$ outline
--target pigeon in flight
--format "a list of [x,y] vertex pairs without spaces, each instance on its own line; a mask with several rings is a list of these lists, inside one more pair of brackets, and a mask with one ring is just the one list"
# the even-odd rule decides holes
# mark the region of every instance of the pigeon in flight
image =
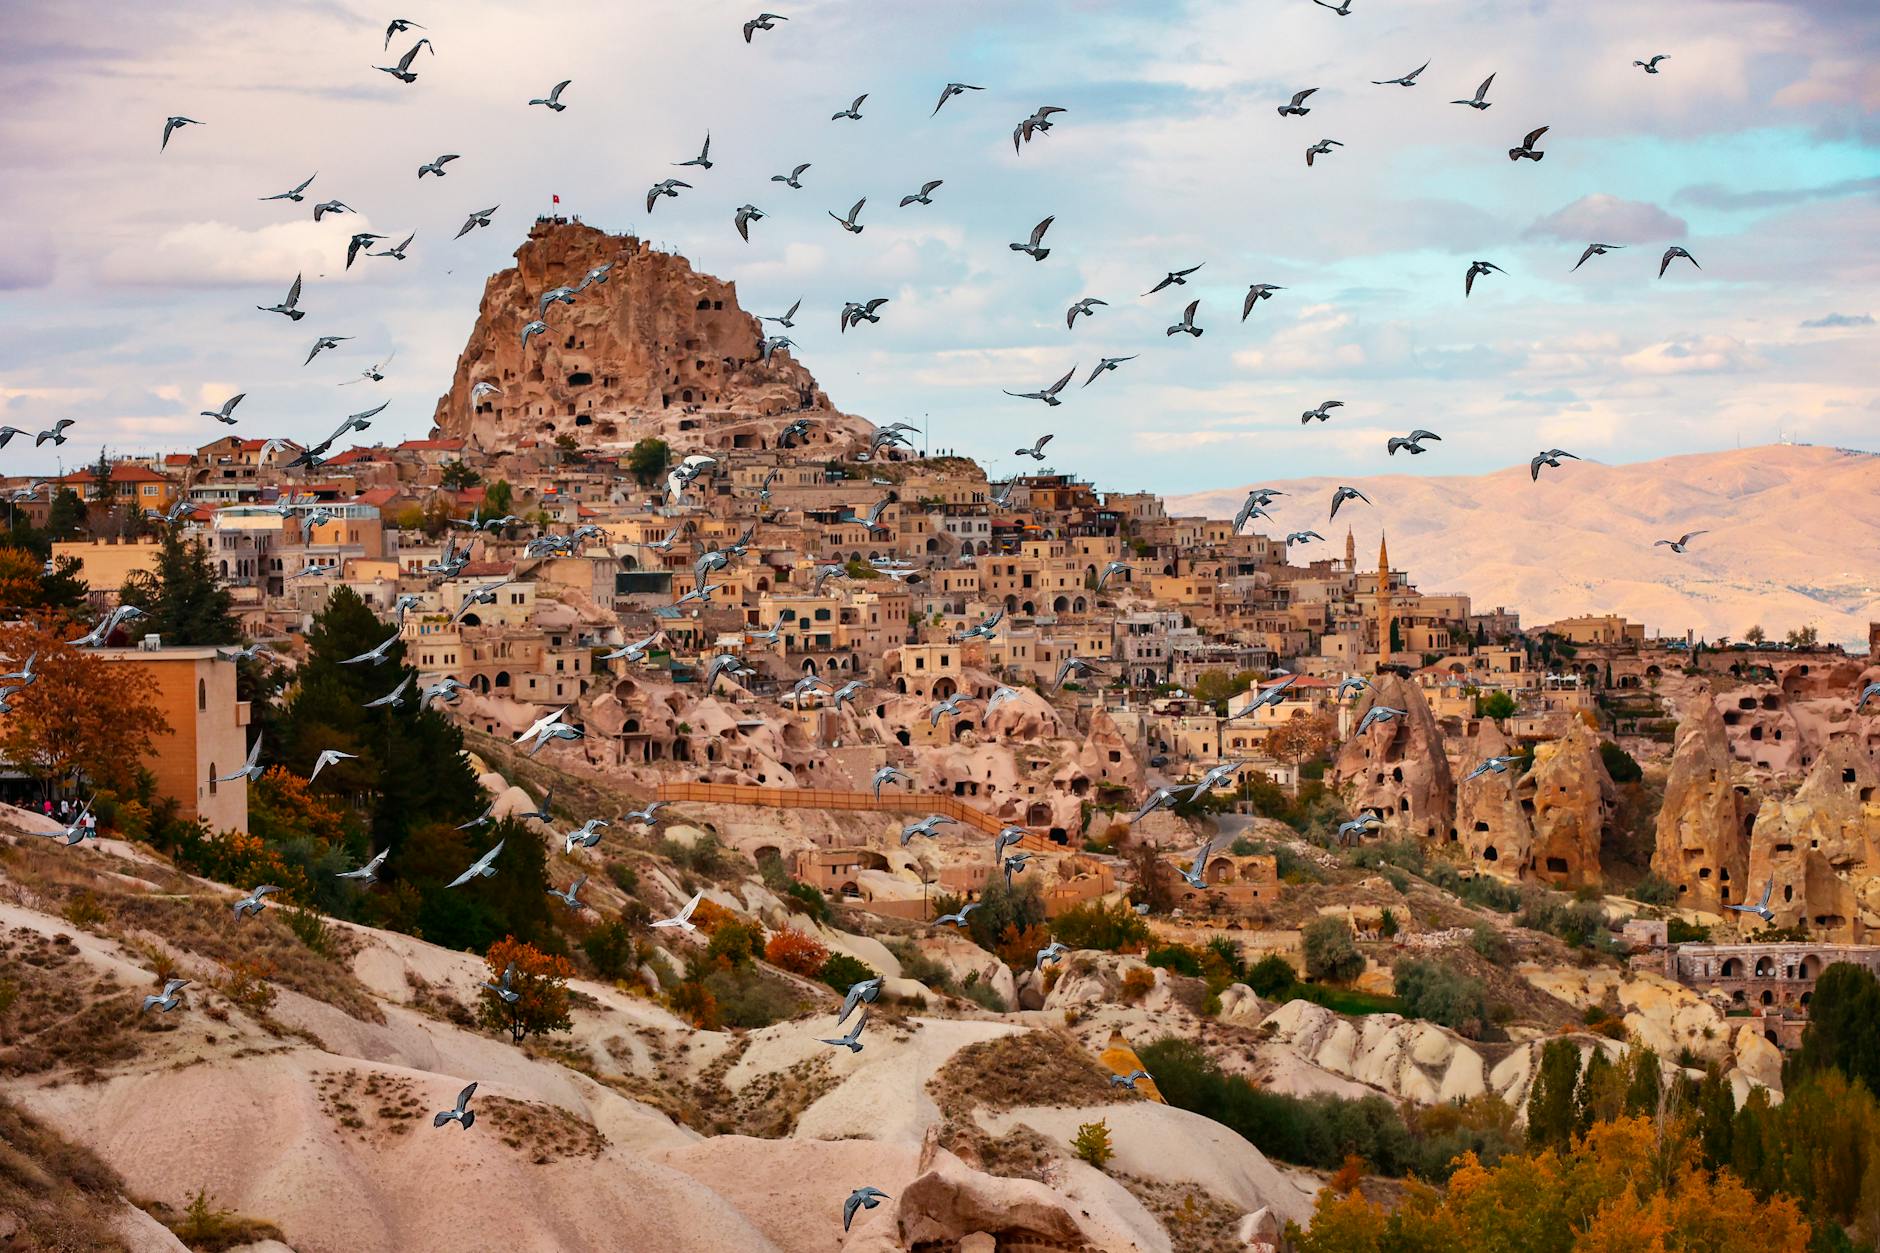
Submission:
[[1346,678],[1337,686],[1335,699],[1342,701],[1349,693],[1365,691],[1373,686],[1369,680],[1362,676],[1355,675]]
[[1310,167],[1314,165],[1316,156],[1323,155],[1330,155],[1332,148],[1344,146],[1342,142],[1330,139],[1321,139],[1319,142],[1309,147],[1305,153],[1306,164]]
[[1461,782],[1466,783],[1487,773],[1505,774],[1511,765],[1521,760],[1519,755],[1495,755],[1486,758],[1465,775]]
[[513,982],[516,971],[515,963],[511,961],[507,965],[498,983],[492,983],[486,980],[479,983],[479,987],[492,993],[506,1004],[514,1005],[520,998],[521,993],[513,988]]
[[1052,385],[1041,390],[1027,393],[1014,393],[1006,389],[1002,389],[1006,395],[1016,398],[1041,400],[1049,406],[1055,407],[1063,403],[1056,396],[1063,389],[1075,374],[1077,368],[1075,366]]
[[1088,675],[1100,673],[1099,668],[1092,662],[1073,656],[1067,656],[1060,664],[1055,675],[1051,691],[1060,691],[1065,683],[1073,679],[1080,680]]
[[[406,250],[415,238],[415,230],[398,243],[384,250],[372,251],[367,254],[373,257],[387,257],[401,261],[407,259]],[[377,382],[382,376],[372,379]]]
[[1053,434],[1048,433],[1040,437],[1030,448],[1022,448],[1015,450],[1014,456],[1026,456],[1041,462],[1044,458],[1043,447],[1054,438]]
[[1130,572],[1131,568],[1128,563],[1120,560],[1107,563],[1103,570],[1100,574],[1095,588],[1095,592],[1101,592],[1112,574]]
[[1128,356],[1102,358],[1089,375],[1082,386],[1086,387],[1103,373],[1116,370],[1121,363],[1135,359],[1136,353]]
[[841,331],[845,332],[850,326],[858,326],[863,320],[873,324],[881,321],[877,309],[889,302],[888,298],[876,298],[863,303],[850,302],[845,304],[841,318]]
[[868,92],[855,98],[850,106],[833,114],[830,120],[861,120],[860,107],[868,97]]
[[530,337],[535,334],[546,334],[550,329],[545,321],[538,319],[527,323],[521,328],[520,343],[525,348]]
[[1135,1069],[1126,1075],[1114,1074],[1110,1077],[1110,1082],[1113,1087],[1126,1088],[1135,1091],[1138,1080],[1145,1079],[1152,1080],[1152,1076],[1145,1070]]
[[744,23],[742,28],[744,39],[747,44],[752,43],[754,33],[759,30],[769,31],[773,29],[775,22],[790,20],[785,16],[766,12]]
[[770,181],[781,182],[794,189],[802,189],[800,178],[804,171],[811,167],[811,163],[803,163],[798,165],[787,175],[771,175]]
[[1327,8],[1336,14],[1342,16],[1351,16],[1351,6],[1352,0],[1341,0],[1336,5],[1328,0],[1313,0],[1314,3]]
[[1389,722],[1407,716],[1407,710],[1383,705],[1373,705],[1362,717],[1354,734],[1362,735],[1374,724]]
[[346,269],[350,269],[353,262],[360,250],[370,243],[382,240],[388,237],[368,232],[360,232],[352,235],[347,248]]
[[1734,911],[1752,914],[1759,917],[1767,924],[1774,925],[1774,913],[1768,908],[1773,889],[1773,879],[1765,883],[1765,889],[1759,901],[1754,904],[1744,905],[1728,905],[1724,908]]
[[548,894],[562,901],[569,909],[577,911],[585,907],[577,897],[577,893],[586,880],[587,876],[581,875],[574,880],[565,892],[548,889]]
[[619,823],[637,822],[650,827],[656,825],[658,812],[670,803],[663,801],[653,801],[640,810],[630,811],[619,818]]
[[306,189],[317,176],[317,172],[289,191],[257,199],[261,201],[284,200],[299,203],[304,199],[304,193]]
[[335,198],[315,205],[313,212],[316,223],[321,220],[326,213],[340,214],[357,212]]
[[232,782],[237,779],[245,779],[252,783],[258,781],[265,771],[258,763],[263,737],[258,733],[254,744],[251,748],[243,766],[230,774],[214,779],[218,784]]
[[603,819],[594,818],[589,820],[580,827],[566,834],[564,838],[564,854],[571,854],[576,847],[593,848],[601,841],[600,829],[612,825]]
[[906,207],[912,204],[932,205],[931,193],[943,184],[943,180],[936,179],[924,182],[916,193],[902,197],[899,203],[899,207]]
[[1692,255],[1682,247],[1674,245],[1668,248],[1661,259],[1659,277],[1662,278],[1670,263],[1675,259],[1681,258],[1691,262],[1694,267],[1701,269],[1701,267]]
[[87,634],[67,643],[75,647],[100,647],[121,625],[147,616],[142,610],[133,605],[119,604]]
[[1286,542],[1288,546],[1310,542],[1314,540],[1323,541],[1324,537],[1315,531],[1308,530],[1304,531],[1292,532],[1286,536]]
[[1590,243],[1572,269],[1576,270],[1593,256],[1602,256],[1611,250],[1622,249],[1625,245],[1605,243]]
[[1414,456],[1428,451],[1420,445],[1422,440],[1435,440],[1441,443],[1441,437],[1430,431],[1418,429],[1403,437],[1391,437],[1387,442],[1387,454],[1394,456],[1399,449],[1404,449]]
[[1660,72],[1658,68],[1659,63],[1669,58],[1669,54],[1655,54],[1647,61],[1634,60],[1633,65],[1643,69],[1646,74],[1656,75]]
[[1363,493],[1352,487],[1341,485],[1336,489],[1331,502],[1330,517],[1334,519],[1340,506],[1344,501],[1354,499],[1361,500],[1368,504],[1372,503]]
[[1187,870],[1177,870],[1181,877],[1191,886],[1199,890],[1206,890],[1207,886],[1204,873],[1206,864],[1214,846],[1213,841],[1207,841],[1198,849],[1194,860]]
[[211,410],[201,411],[200,416],[210,417],[221,423],[232,425],[237,421],[232,417],[233,411],[245,397],[245,393],[239,393],[225,401],[218,410]]
[[1416,78],[1427,68],[1431,62],[1427,61],[1422,65],[1405,75],[1396,78],[1385,80],[1371,80],[1374,85],[1397,85],[1407,87],[1414,87]]
[[264,897],[281,889],[273,885],[262,885],[253,889],[250,894],[234,903],[233,912],[238,920],[251,914],[258,916],[268,907]]
[[702,898],[702,891],[696,893],[678,913],[672,917],[653,921],[650,925],[655,928],[674,928],[681,929],[689,933],[694,933],[698,930],[691,920],[692,916]]
[[314,767],[308,778],[309,783],[313,782],[325,767],[336,764],[343,760],[356,759],[358,755],[344,752],[337,750],[329,749],[323,751],[317,756]]
[[1147,292],[1143,293],[1145,297],[1157,293],[1171,285],[1185,285],[1188,276],[1196,272],[1205,265],[1205,262],[1192,267],[1169,272]]
[[365,881],[375,881],[378,871],[388,856],[390,849],[379,851],[367,864],[353,870],[345,872],[337,872],[335,877],[346,879]]
[[1320,403],[1316,408],[1305,411],[1301,414],[1301,425],[1307,425],[1311,420],[1327,421],[1333,408],[1344,407],[1344,402],[1337,400],[1329,400]]
[[753,205],[745,204],[735,210],[734,224],[742,239],[748,242],[749,238],[749,222],[763,220],[767,215]]
[[1278,286],[1266,283],[1256,283],[1251,285],[1244,300],[1242,320],[1245,321],[1260,300],[1265,299],[1270,300],[1274,292],[1285,289]]
[[475,228],[489,226],[491,216],[501,205],[482,210],[473,212],[468,215],[464,224],[454,238],[460,238]]
[[883,784],[889,782],[896,782],[911,786],[913,782],[912,776],[890,765],[884,765],[877,770],[872,778],[872,788],[874,797],[878,801],[880,797],[880,790]]
[[374,68],[387,73],[403,83],[408,84],[416,82],[417,74],[410,67],[419,51],[423,49],[430,49],[435,56],[428,38],[421,38],[401,58],[394,66],[375,66]]
[[415,29],[429,29],[407,19],[398,18],[391,21],[386,30],[382,50],[388,50],[390,39],[396,35]]
[[1053,106],[1043,106],[1016,126],[1013,133],[1013,140],[1015,153],[1019,151],[1021,141],[1028,143],[1035,133],[1047,133],[1054,124],[1049,119],[1052,114],[1065,112],[1065,108]]
[[1679,539],[1675,540],[1662,539],[1655,541],[1654,546],[1669,546],[1675,554],[1684,554],[1690,541],[1697,536],[1708,533],[1706,529],[1683,534]]
[[1087,316],[1092,314],[1095,307],[1107,307],[1107,302],[1100,299],[1087,297],[1081,299],[1069,307],[1066,316],[1067,329],[1074,329],[1075,318],[1081,314]]
[[832,709],[839,710],[842,704],[846,701],[852,702],[857,695],[864,690],[866,685],[860,680],[851,680],[833,693],[830,698],[830,705]]
[[[365,703],[363,707],[368,708],[386,707],[397,708],[401,706],[406,692],[413,680],[413,674],[408,672],[394,689],[384,696]],[[324,572],[331,572],[331,566]]]
[[942,915],[934,920],[934,926],[954,925],[964,930],[967,925],[966,918],[971,911],[979,906],[980,902],[974,901],[963,905],[957,913]]
[[961,703],[972,698],[967,693],[959,692],[940,702],[935,703],[929,710],[930,726],[937,726],[941,718],[948,715],[956,717],[962,715]]
[[1042,239],[1054,220],[1054,215],[1046,217],[1034,226],[1026,243],[1012,243],[1008,245],[1010,250],[1029,254],[1036,261],[1041,261],[1049,255],[1051,250],[1040,246]]
[[692,159],[678,163],[671,163],[676,167],[683,167],[694,166],[706,170],[713,168],[713,163],[709,157],[711,139],[708,131],[699,155]]
[[296,307],[302,291],[302,276],[297,274],[296,278],[290,286],[286,299],[274,306],[256,306],[260,311],[275,312],[288,316],[290,320],[297,321],[307,315]]
[[1338,825],[1336,832],[1337,840],[1341,845],[1346,843],[1346,837],[1350,836],[1354,841],[1365,835],[1381,830],[1383,826],[1382,820],[1374,814],[1367,813]]
[[776,322],[785,329],[792,329],[794,325],[794,317],[801,305],[800,297],[781,317],[761,317],[760,321]]
[[901,846],[906,847],[916,835],[929,838],[938,838],[940,825],[957,825],[957,820],[940,815],[931,815],[921,821],[904,826],[900,835]]
[[1060,942],[1054,940],[1045,947],[1038,950],[1035,956],[1034,965],[1034,972],[1041,970],[1044,964],[1053,964],[1062,959],[1063,954],[1069,951],[1067,947]]
[[863,1048],[859,1038],[868,1020],[868,1010],[863,1009],[855,1024],[845,1036],[834,1038],[819,1038],[817,1042],[848,1049],[852,1053],[859,1053]]
[[1151,813],[1163,808],[1173,808],[1180,800],[1176,791],[1163,787],[1159,787],[1151,793],[1137,813],[1127,821],[1132,826]]
[[190,984],[191,980],[171,978],[165,981],[162,993],[158,995],[148,995],[143,999],[141,1012],[147,1012],[154,1007],[165,1013],[172,1011],[180,1002],[179,991]]
[[466,1108],[478,1086],[477,1082],[472,1082],[459,1093],[452,1109],[438,1112],[434,1117],[434,1127],[440,1128],[450,1122],[456,1122],[464,1130],[470,1129],[476,1117],[475,1112]]
[[493,822],[495,818],[496,801],[492,800],[481,814],[463,824],[459,824],[455,829],[459,830],[469,830]]
[[545,98],[538,98],[532,99],[528,102],[530,106],[543,105],[555,112],[563,111],[567,106],[560,102],[560,97],[563,91],[570,85],[572,80],[563,80],[554,86]]
[[847,232],[857,234],[861,233],[866,228],[858,223],[856,219],[866,202],[866,196],[856,202],[845,217],[837,215],[832,211],[827,211],[829,216],[836,220],[841,228]]
[[1476,90],[1472,98],[1451,101],[1451,103],[1464,105],[1480,111],[1491,107],[1490,103],[1485,100],[1485,96],[1495,77],[1495,73],[1491,73]]
[[419,166],[417,177],[421,180],[427,173],[443,178],[447,172],[443,167],[450,162],[459,159],[461,154],[447,153],[439,156],[432,161]]
[[476,860],[473,864],[455,879],[446,885],[447,889],[463,885],[478,877],[488,878],[494,876],[496,871],[493,863],[500,854],[506,841],[499,842]]
[[1473,283],[1478,276],[1482,276],[1491,272],[1505,273],[1498,265],[1484,261],[1478,260],[1472,262],[1465,274],[1465,298],[1472,294]]
[[168,141],[174,131],[184,126],[193,124],[197,125],[204,124],[194,119],[178,115],[173,115],[166,118],[160,150],[166,150]]
[[930,117],[936,115],[944,104],[950,99],[968,90],[978,91],[984,88],[969,84],[953,82],[949,82],[944,88],[941,96]]
[[303,362],[303,366],[310,363],[322,350],[334,349],[338,347],[339,343],[351,340],[352,336],[322,336],[317,338],[308,355]]
[[1541,467],[1561,468],[1559,458],[1564,457],[1578,460],[1577,455],[1556,448],[1540,452],[1530,460],[1531,479],[1537,482]]
[[[845,1201],[843,1208],[844,1229],[845,1233],[849,1230],[853,1218],[858,1209],[875,1209],[888,1194],[870,1186],[866,1186],[852,1191]],[[946,97],[942,96],[942,104]]]
[[1862,692],[1854,709],[1857,714],[1862,712],[1868,700],[1880,696],[1880,682],[1870,683]]
[[1508,150],[1508,156],[1511,161],[1517,161],[1524,158],[1537,162],[1543,159],[1544,153],[1536,150],[1534,146],[1551,127],[1543,126],[1531,131],[1526,135],[1519,146]]
[[34,439],[34,447],[38,448],[49,441],[56,446],[62,445],[68,440],[64,432],[75,423],[73,419],[59,419],[47,430],[39,432]]
[[1301,90],[1294,93],[1288,104],[1277,107],[1278,115],[1282,117],[1293,116],[1305,116],[1311,111],[1309,106],[1304,105],[1304,101],[1319,89],[1315,87]]
[[1183,311],[1182,319],[1179,323],[1169,326],[1164,335],[1169,336],[1179,333],[1184,333],[1197,338],[1203,334],[1203,329],[1195,325],[1194,319],[1198,308],[1199,300],[1197,299],[1188,304]]

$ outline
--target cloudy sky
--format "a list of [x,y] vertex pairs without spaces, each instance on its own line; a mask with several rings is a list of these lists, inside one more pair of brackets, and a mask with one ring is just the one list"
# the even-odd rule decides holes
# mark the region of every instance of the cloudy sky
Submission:
[[[0,4],[0,70],[10,103],[0,120],[0,421],[30,430],[77,418],[65,448],[8,447],[0,472],[42,471],[98,455],[192,447],[226,430],[195,414],[245,389],[237,432],[318,437],[348,412],[391,400],[371,434],[424,435],[483,288],[554,193],[591,223],[643,236],[736,283],[746,309],[775,314],[800,297],[799,354],[841,408],[876,420],[930,422],[932,442],[1010,469],[1012,448],[1055,430],[1051,464],[1113,486],[1185,491],[1266,478],[1384,470],[1384,438],[1421,426],[1444,435],[1418,472],[1493,470],[1552,444],[1610,462],[1790,439],[1880,449],[1880,12],[1872,0],[1355,0],[1348,18],[1304,0],[771,2],[792,19],[745,46],[739,28],[760,6],[708,0],[405,3],[436,45],[408,87],[370,68],[393,61],[418,32],[382,44],[390,12],[341,2]],[[1139,357],[1053,409],[1003,396],[1132,352]],[[343,259],[355,229],[416,238],[408,261]],[[1014,155],[1012,123],[1042,104],[1067,108],[1057,128]],[[890,297],[882,324],[837,334],[842,301]],[[1006,248],[1047,213],[1058,216],[1042,264]],[[307,275],[301,323],[266,314],[297,271]],[[677,172],[697,188],[646,213],[645,188]],[[826,215],[866,195],[865,234],[844,235]],[[1510,163],[1505,150],[1543,124],[1545,161]],[[1166,269],[1200,264],[1189,288],[1141,296]],[[1240,322],[1241,296],[1257,280],[1287,289]],[[1346,402],[1330,423],[1301,430],[1298,413],[1330,397]],[[740,242],[731,212],[747,200],[771,214]],[[1701,261],[1657,278],[1658,254],[1674,242]],[[1111,302],[1067,332],[1063,310],[1082,295]],[[463,154],[444,179],[415,179],[418,165],[445,151]],[[1201,339],[1163,333],[1197,295]],[[1463,299],[1462,272],[1477,257],[1503,266]],[[494,226],[453,241],[467,212],[494,204]],[[714,170],[675,172],[710,130]],[[1278,118],[1274,106],[1315,85],[1308,118]],[[384,383],[336,387],[396,350]],[[1451,105],[1494,71],[1487,112]],[[560,115],[524,102],[571,77]],[[330,196],[359,210],[315,225],[312,204]],[[262,201],[318,171],[304,204]],[[947,80],[984,85],[929,116]],[[938,177],[933,206],[895,207],[900,196]],[[303,367],[314,334],[356,337]],[[1308,170],[1303,149],[1324,137],[1346,145]],[[201,119],[158,151],[164,116]],[[1628,245],[1569,272],[1589,241]],[[1430,61],[1416,88],[1372,86]],[[768,180],[808,160],[801,192]],[[862,122],[829,120],[864,90]],[[1658,77],[1630,63],[1669,52]]]

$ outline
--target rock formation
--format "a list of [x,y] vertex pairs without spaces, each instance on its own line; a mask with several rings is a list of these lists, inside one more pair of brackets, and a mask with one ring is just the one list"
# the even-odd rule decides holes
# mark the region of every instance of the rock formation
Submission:
[[[1516,791],[1517,778],[1512,767],[1505,773],[1486,772],[1457,786],[1458,836],[1476,867],[1504,877],[1521,878],[1528,863],[1533,841],[1533,829]],[[1494,722],[1484,719],[1477,735],[1470,741],[1463,762],[1470,770],[1487,757],[1508,755],[1512,747]]]
[[[517,263],[487,280],[475,327],[459,359],[449,390],[438,402],[433,424],[444,435],[468,438],[487,451],[513,450],[528,438],[547,443],[567,435],[583,446],[629,446],[643,436],[663,438],[674,450],[775,447],[782,428],[797,418],[810,419],[810,447],[844,446],[873,430],[868,422],[836,412],[809,372],[783,348],[761,359],[762,324],[739,308],[734,285],[694,271],[683,257],[658,251],[642,240],[558,219],[541,219],[515,254]],[[539,304],[545,292],[580,285],[592,269],[610,264],[603,281],[590,282],[567,303]],[[550,328],[522,342],[522,327],[539,317]],[[472,400],[473,387],[487,380],[502,391]]]
[[1678,887],[1680,905],[1715,912],[1724,904],[1741,903],[1748,864],[1748,834],[1754,814],[1749,783],[1736,780],[1725,723],[1713,703],[1704,699],[1680,724],[1662,805],[1657,820],[1653,870]]
[[1880,772],[1860,745],[1846,738],[1831,742],[1791,798],[1766,797],[1755,816],[1749,851],[1749,872],[1743,895],[1751,900],[1760,896],[1763,884],[1774,883],[1770,904],[1779,926],[1804,925],[1821,939],[1849,943],[1864,943],[1880,925],[1880,798]]
[[1432,839],[1449,838],[1455,826],[1455,788],[1445,753],[1443,736],[1419,687],[1398,675],[1380,675],[1364,695],[1353,716],[1359,717],[1376,704],[1406,710],[1408,714],[1374,726],[1362,736],[1354,735],[1342,746],[1335,761],[1334,782],[1338,785],[1355,784],[1350,803],[1354,810],[1369,808],[1381,813],[1390,832]]
[[1603,832],[1616,807],[1616,790],[1600,756],[1598,735],[1577,717],[1570,720],[1567,734],[1536,746],[1534,764],[1515,786],[1514,793],[1532,828],[1532,841],[1522,867],[1522,878],[1537,878],[1567,889],[1601,882],[1600,855]]

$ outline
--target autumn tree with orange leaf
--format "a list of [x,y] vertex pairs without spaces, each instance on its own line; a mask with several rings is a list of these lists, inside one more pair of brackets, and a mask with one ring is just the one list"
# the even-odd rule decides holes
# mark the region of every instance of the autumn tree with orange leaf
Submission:
[[88,788],[106,788],[124,795],[134,791],[141,762],[151,753],[156,736],[171,730],[157,707],[155,682],[148,672],[132,664],[109,662],[67,643],[69,627],[54,618],[0,625],[0,654],[10,670],[20,668],[31,656],[38,681],[12,692],[8,699],[14,712],[0,717],[0,756],[47,790],[69,777],[80,776]]
[[508,1029],[513,1043],[520,1044],[526,1036],[571,1031],[570,1001],[565,981],[576,973],[571,962],[565,957],[545,952],[528,943],[507,937],[492,944],[486,954],[487,982],[501,988],[505,971],[513,964],[509,987],[518,997],[510,1003],[488,988],[481,989],[478,1018],[484,1025],[496,1029]]

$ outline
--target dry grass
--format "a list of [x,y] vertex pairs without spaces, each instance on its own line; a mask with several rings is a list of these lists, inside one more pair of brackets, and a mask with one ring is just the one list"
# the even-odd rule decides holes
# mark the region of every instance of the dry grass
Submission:
[[115,1172],[91,1152],[66,1140],[0,1096],[0,1247],[21,1253],[119,1253],[126,1248],[105,1217],[122,1204],[122,1182]]
[[927,1089],[949,1118],[967,1121],[975,1108],[1002,1111],[1025,1106],[1093,1106],[1135,1100],[1134,1094],[1123,1096],[1110,1082],[1110,1073],[1070,1035],[1050,1030],[1024,1031],[967,1046],[958,1052],[928,1080]]
[[264,1240],[284,1240],[282,1231],[273,1223],[216,1208],[213,1195],[202,1187],[178,1210],[160,1202],[145,1202],[143,1207],[172,1231],[178,1240],[197,1253],[217,1253]]
[[487,1120],[491,1131],[502,1139],[503,1143],[529,1157],[533,1164],[546,1165],[558,1160],[599,1157],[609,1145],[606,1137],[592,1124],[561,1107],[500,1097],[480,1098],[479,1127]]
[[70,1069],[80,1082],[97,1081],[104,1071],[143,1056],[149,1036],[176,1029],[160,1014],[140,1015],[141,991],[124,987],[111,974],[98,972],[81,958],[69,935],[48,937],[26,928],[16,928],[0,939],[0,1006],[0,1075],[17,1077]]
[[402,1136],[430,1116],[410,1079],[374,1071],[317,1071],[314,1078],[322,1109],[345,1131],[364,1141],[380,1136]]
[[1115,1174],[1115,1178],[1157,1218],[1167,1232],[1177,1253],[1236,1253],[1245,1247],[1236,1240],[1237,1227],[1244,1209],[1191,1184],[1151,1180],[1126,1174]]

